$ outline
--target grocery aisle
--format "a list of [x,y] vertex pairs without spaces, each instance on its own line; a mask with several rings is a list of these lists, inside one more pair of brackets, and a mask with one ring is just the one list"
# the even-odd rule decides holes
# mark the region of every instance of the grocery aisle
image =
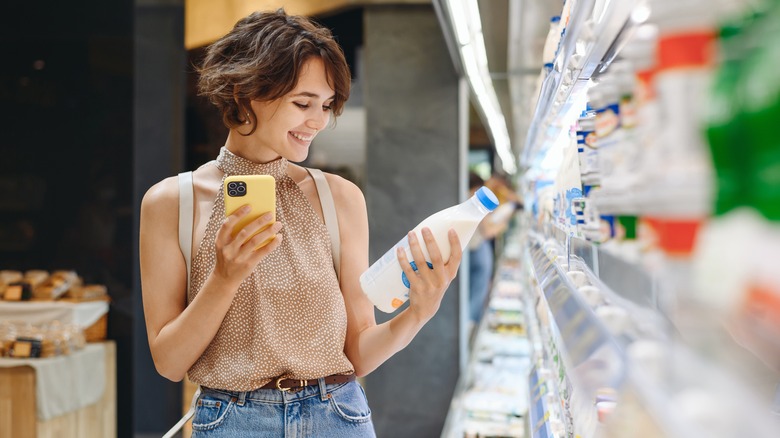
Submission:
[[777,43],[780,39],[780,4],[776,1],[631,0],[620,1],[565,0],[560,15],[552,16],[536,91],[526,107],[533,109],[516,179],[526,210],[518,214],[497,264],[488,310],[471,347],[469,366],[459,381],[442,437],[780,437],[780,418],[775,391],[780,378],[780,275],[776,267],[780,249],[780,147],[773,129],[780,115]]

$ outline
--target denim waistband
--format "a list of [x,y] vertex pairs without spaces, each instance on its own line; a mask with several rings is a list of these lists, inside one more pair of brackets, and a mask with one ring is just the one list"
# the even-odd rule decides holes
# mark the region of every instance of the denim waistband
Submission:
[[202,393],[207,393],[211,392],[226,395],[235,398],[235,402],[240,406],[247,400],[268,403],[286,403],[305,399],[317,396],[324,400],[328,398],[328,393],[347,385],[356,383],[355,381],[335,384],[326,384],[321,377],[316,385],[307,386],[299,390],[281,391],[277,389],[257,389],[250,391],[233,391],[221,389],[216,389],[204,387],[201,388]]

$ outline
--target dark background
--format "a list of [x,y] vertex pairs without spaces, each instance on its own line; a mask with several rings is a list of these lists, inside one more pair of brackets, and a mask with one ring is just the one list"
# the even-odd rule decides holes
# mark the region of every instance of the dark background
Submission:
[[[168,400],[144,400],[145,388],[160,384],[146,357],[134,357],[144,348],[143,323],[137,304],[140,287],[135,273],[137,243],[134,231],[141,196],[147,187],[143,162],[135,164],[137,121],[145,117],[136,100],[138,80],[151,80],[144,72],[156,68],[144,59],[137,59],[139,31],[145,32],[147,15],[138,15],[139,6],[132,0],[84,0],[77,2],[49,1],[5,4],[0,15],[0,150],[0,270],[73,269],[88,283],[106,284],[112,300],[108,318],[108,338],[117,342],[117,436],[130,437],[149,431],[166,429],[174,423],[179,407],[173,406],[162,415],[154,405],[179,402],[174,388]],[[185,104],[159,120],[159,125],[184,119],[183,167],[169,173],[193,168],[214,158],[227,133],[219,115],[205,99],[196,96],[194,66],[203,54],[202,48],[186,52],[182,46],[181,78],[186,91]],[[355,65],[355,50],[363,43],[362,9],[355,9],[317,19],[334,30],[351,66]],[[170,45],[172,39],[183,38],[182,29],[162,27],[160,46]],[[167,88],[168,77],[150,75],[155,87]],[[183,14],[183,3],[167,8],[165,13]],[[157,46],[144,35],[144,45]],[[180,145],[164,145],[174,153]]]

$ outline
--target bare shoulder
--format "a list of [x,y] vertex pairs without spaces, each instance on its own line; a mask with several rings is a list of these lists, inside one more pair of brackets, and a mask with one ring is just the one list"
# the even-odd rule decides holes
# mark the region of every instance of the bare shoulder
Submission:
[[336,206],[340,209],[352,210],[356,208],[366,210],[364,194],[358,186],[352,182],[340,176],[334,174],[324,173],[332,192]]
[[169,210],[178,211],[179,190],[178,181],[178,177],[174,176],[165,179],[155,184],[147,190],[143,198],[141,207],[143,212],[157,214],[165,213]]

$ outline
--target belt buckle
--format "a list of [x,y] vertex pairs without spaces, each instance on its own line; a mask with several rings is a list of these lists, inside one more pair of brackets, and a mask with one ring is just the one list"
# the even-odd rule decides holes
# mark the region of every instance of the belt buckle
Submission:
[[[281,392],[285,392],[289,391],[294,388],[287,388],[281,387],[281,381],[285,379],[282,377],[280,377],[276,379],[276,388]],[[306,380],[299,380],[299,388],[295,388],[294,392],[302,390],[302,389],[308,385],[308,381]]]
[[276,381],[276,388],[281,392],[285,392],[290,390],[290,388],[285,388],[281,387],[281,382],[283,379],[283,377],[279,377]]

